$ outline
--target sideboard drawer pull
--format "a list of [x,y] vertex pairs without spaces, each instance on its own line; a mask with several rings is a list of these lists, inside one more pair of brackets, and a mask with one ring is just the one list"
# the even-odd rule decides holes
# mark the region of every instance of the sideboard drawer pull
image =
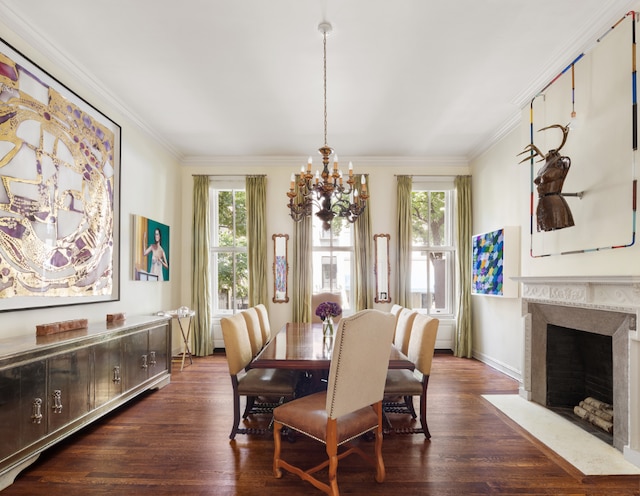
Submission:
[[120,367],[121,366],[114,366],[113,371],[113,378],[112,382],[116,384],[118,384],[121,382]]
[[41,412],[42,399],[40,398],[36,398],[33,400],[32,407],[32,413],[31,417],[32,423],[36,424],[40,424],[42,419],[42,410]]
[[63,409],[61,398],[61,390],[54,390],[53,394],[52,392],[53,404],[52,409],[54,414],[58,414],[62,413],[62,407]]

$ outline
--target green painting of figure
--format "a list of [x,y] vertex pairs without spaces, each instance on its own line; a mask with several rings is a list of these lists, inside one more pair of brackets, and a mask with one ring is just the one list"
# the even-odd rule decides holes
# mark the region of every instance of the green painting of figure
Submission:
[[132,257],[134,262],[134,280],[157,281],[169,281],[169,262],[170,230],[169,226],[142,216],[134,216],[134,233],[133,237],[134,241],[134,257]]

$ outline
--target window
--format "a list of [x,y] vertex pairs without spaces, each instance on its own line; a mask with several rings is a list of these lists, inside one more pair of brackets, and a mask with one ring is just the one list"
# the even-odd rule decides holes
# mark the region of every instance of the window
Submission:
[[349,315],[351,296],[351,279],[353,256],[353,249],[352,226],[349,222],[342,218],[334,218],[331,229],[327,231],[323,230],[322,221],[313,214],[313,293],[332,293],[341,294],[343,315]]
[[428,314],[453,315],[454,268],[455,252],[453,240],[453,181],[439,181],[419,182],[414,179],[412,195],[412,228],[413,236],[412,271],[411,275],[412,293],[411,307],[426,309]]
[[211,244],[211,271],[213,275],[212,288],[213,292],[212,315],[231,314],[248,307],[248,273],[245,183],[243,179],[232,181],[212,181],[210,186]]

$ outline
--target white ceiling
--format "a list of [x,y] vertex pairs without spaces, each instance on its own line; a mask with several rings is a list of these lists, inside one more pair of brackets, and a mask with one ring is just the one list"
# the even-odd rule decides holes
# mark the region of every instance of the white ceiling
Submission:
[[346,160],[352,157],[391,157],[469,160],[518,123],[521,110],[534,95],[638,2],[626,0],[161,0],[0,0],[0,20],[40,53],[78,77],[82,83],[101,92],[113,105],[160,141],[180,160],[227,156],[298,157],[302,160],[323,145],[323,110],[322,37],[316,26],[325,19],[334,26],[327,42],[328,143]]

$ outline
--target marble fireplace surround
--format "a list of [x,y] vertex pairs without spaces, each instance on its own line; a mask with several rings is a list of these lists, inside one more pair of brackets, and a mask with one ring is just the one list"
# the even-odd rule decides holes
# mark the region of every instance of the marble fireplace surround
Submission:
[[525,351],[520,395],[529,400],[545,405],[546,399],[546,334],[547,324],[551,324],[611,336],[613,345],[614,403],[617,418],[614,428],[614,447],[623,452],[625,459],[640,467],[640,337],[636,324],[640,315],[640,276],[551,276],[547,277],[519,277],[514,279],[522,284],[523,324]]

